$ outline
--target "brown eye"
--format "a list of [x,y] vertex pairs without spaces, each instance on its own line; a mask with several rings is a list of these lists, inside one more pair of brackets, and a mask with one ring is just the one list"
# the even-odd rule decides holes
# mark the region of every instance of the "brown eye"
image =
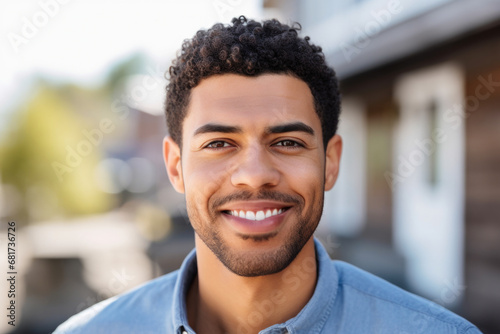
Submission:
[[284,140],[279,142],[275,145],[279,146],[290,147],[300,146],[297,142],[290,140]]
[[222,148],[227,147],[230,145],[226,142],[222,141],[215,141],[210,143],[205,147],[210,148]]

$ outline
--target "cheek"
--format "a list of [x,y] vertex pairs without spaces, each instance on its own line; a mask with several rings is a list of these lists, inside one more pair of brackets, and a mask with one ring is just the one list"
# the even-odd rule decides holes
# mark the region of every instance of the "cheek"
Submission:
[[303,192],[309,188],[314,188],[318,186],[318,184],[323,184],[324,180],[324,170],[323,163],[318,159],[304,157],[300,159],[294,159],[294,161],[288,161],[281,163],[281,170],[283,175],[287,175],[288,183],[295,188],[298,188],[299,192]]
[[213,194],[216,193],[227,180],[230,174],[227,168],[225,168],[223,164],[212,164],[204,162],[198,162],[186,167],[185,172],[186,177],[184,181],[188,192],[186,194],[190,200],[195,200],[197,206],[204,205]]

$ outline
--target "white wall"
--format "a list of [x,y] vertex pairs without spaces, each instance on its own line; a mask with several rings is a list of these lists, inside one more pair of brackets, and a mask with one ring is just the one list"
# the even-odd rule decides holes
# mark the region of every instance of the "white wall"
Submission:
[[341,159],[339,176],[337,182],[332,190],[326,193],[325,200],[324,212],[320,229],[325,229],[340,236],[352,237],[357,235],[362,229],[365,223],[366,210],[365,206],[366,196],[366,135],[365,112],[363,104],[356,98],[343,98],[342,105],[342,110],[338,132],[343,139],[343,150]]
[[[444,304],[452,305],[459,303],[459,294],[453,297],[454,292],[450,290],[450,286],[461,287],[463,282],[464,194],[464,147],[465,133],[464,129],[463,90],[464,82],[462,70],[453,64],[442,65],[403,75],[396,84],[396,97],[400,105],[400,116],[394,139],[394,148],[393,169],[385,175],[393,186],[394,204],[394,240],[396,248],[406,257],[408,265],[408,279],[411,286],[419,292]],[[429,128],[432,124],[430,106],[434,100],[435,106],[434,129]],[[435,174],[435,183],[430,179],[434,168]]]

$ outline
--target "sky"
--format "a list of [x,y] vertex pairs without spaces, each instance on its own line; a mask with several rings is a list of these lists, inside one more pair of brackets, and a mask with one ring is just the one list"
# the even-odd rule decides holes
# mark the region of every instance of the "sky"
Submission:
[[41,75],[55,81],[90,85],[99,83],[113,65],[137,52],[142,52],[157,65],[166,69],[184,39],[192,37],[198,29],[210,27],[215,22],[229,23],[231,18],[242,14],[252,17],[259,18],[261,14],[262,0],[130,0],[126,1],[96,0],[28,0],[18,1],[0,0],[0,101],[0,122],[4,122],[5,116],[24,96],[30,81],[35,75]]

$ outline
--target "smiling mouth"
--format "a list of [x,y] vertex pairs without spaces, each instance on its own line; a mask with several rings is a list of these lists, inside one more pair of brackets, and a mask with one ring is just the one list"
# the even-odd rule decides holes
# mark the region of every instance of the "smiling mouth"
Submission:
[[277,209],[279,208],[254,211],[248,210],[247,211],[243,210],[224,210],[223,213],[233,216],[249,220],[260,221],[271,217],[276,216],[288,210],[291,207],[285,207]]

